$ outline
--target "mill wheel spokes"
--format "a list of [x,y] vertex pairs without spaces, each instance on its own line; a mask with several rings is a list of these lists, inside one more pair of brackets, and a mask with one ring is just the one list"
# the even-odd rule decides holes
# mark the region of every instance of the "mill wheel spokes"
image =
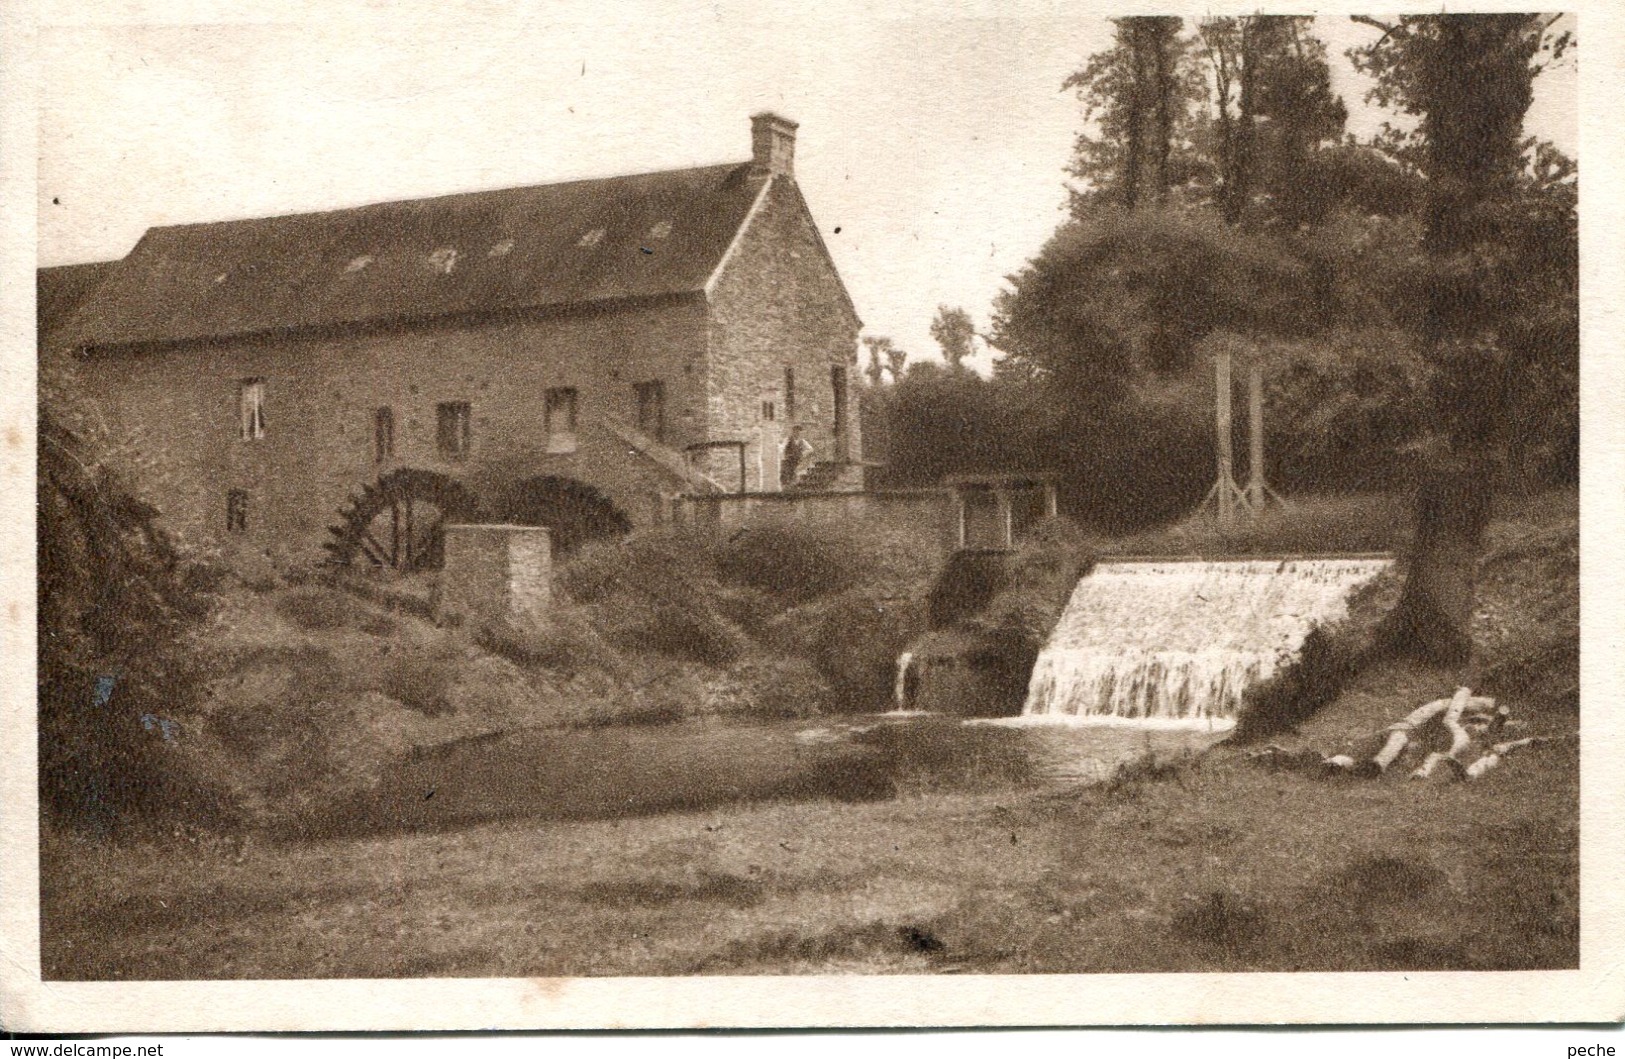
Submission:
[[332,528],[334,538],[327,547],[343,563],[363,561],[373,566],[405,572],[440,567],[444,556],[444,528],[447,523],[472,520],[475,507],[470,494],[454,480],[432,472],[403,469],[386,476],[374,484],[365,486],[340,513],[342,523]]
[[361,551],[373,564],[401,570],[410,570],[437,565],[443,545],[444,513],[430,501],[419,503],[411,494],[390,498],[388,504],[362,529]]

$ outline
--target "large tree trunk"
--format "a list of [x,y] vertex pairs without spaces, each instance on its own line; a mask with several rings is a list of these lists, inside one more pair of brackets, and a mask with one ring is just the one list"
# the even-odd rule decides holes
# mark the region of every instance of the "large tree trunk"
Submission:
[[1378,644],[1387,653],[1442,665],[1461,665],[1472,656],[1471,624],[1474,608],[1476,568],[1489,518],[1492,497],[1487,468],[1476,463],[1437,469],[1424,480],[1418,498],[1415,536],[1410,555],[1407,579],[1398,605],[1386,620]]
[[1127,19],[1127,35],[1131,64],[1131,73],[1126,122],[1123,185],[1123,205],[1131,211],[1137,208],[1140,192],[1141,173],[1144,150],[1144,109],[1146,73],[1145,40],[1146,36],[1140,19]]
[[1173,118],[1172,113],[1174,88],[1171,51],[1173,36],[1167,25],[1167,19],[1154,23],[1157,29],[1154,39],[1155,50],[1154,61],[1156,101],[1156,140],[1154,154],[1156,165],[1154,193],[1159,203],[1166,200],[1171,182],[1169,173],[1173,133]]

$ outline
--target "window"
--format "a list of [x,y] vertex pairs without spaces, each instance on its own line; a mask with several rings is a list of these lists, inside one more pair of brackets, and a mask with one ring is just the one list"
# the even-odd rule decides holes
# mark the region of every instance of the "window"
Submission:
[[228,533],[241,533],[246,531],[249,495],[245,490],[237,489],[227,491],[226,506],[226,520]]
[[471,405],[467,402],[445,402],[437,404],[437,444],[440,455],[452,459],[461,459],[469,453],[471,438]]
[[663,383],[659,381],[636,383],[633,388],[635,393],[637,409],[636,427],[639,431],[657,441],[665,441],[664,388]]
[[833,430],[835,442],[835,449],[838,459],[845,460],[848,455],[848,393],[847,372],[845,366],[831,366],[831,381],[833,397]]
[[242,380],[240,384],[239,397],[239,421],[240,439],[245,440],[262,440],[266,436],[265,401],[265,379],[256,377]]
[[386,462],[393,457],[394,441],[394,424],[392,407],[385,406],[376,409],[374,417],[375,451],[375,461],[379,463]]
[[771,400],[764,400],[761,404],[761,419],[764,421],[774,421],[776,417],[776,411],[775,402]]
[[566,387],[548,389],[545,394],[544,413],[544,426],[548,439],[548,453],[567,453],[576,451],[576,443],[578,394],[575,388]]
[[784,406],[787,420],[793,422],[796,416],[795,376],[793,367],[786,366],[784,380]]

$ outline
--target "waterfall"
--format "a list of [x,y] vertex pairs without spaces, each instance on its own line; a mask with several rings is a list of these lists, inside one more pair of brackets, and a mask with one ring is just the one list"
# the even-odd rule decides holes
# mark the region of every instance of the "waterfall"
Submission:
[[1261,560],[1163,560],[1103,562],[1079,582],[1035,665],[1023,714],[1028,718],[1103,723],[1221,727],[1233,725],[1243,692],[1294,658],[1312,627],[1344,616],[1349,593],[1391,564],[1387,558],[1298,558]]

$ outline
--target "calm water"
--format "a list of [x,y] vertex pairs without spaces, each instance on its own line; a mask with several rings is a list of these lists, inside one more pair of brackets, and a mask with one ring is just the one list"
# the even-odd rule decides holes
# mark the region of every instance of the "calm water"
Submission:
[[1210,746],[1220,733],[1102,726],[1079,727],[968,721],[926,714],[885,714],[795,721],[713,721],[654,726],[557,730],[535,729],[448,744],[403,761],[387,772],[376,789],[335,809],[319,830],[332,834],[444,829],[500,819],[595,819],[637,816],[751,802],[811,800],[864,801],[890,798],[912,791],[983,789],[992,786],[1105,781],[1120,764],[1147,753],[1171,753]]

